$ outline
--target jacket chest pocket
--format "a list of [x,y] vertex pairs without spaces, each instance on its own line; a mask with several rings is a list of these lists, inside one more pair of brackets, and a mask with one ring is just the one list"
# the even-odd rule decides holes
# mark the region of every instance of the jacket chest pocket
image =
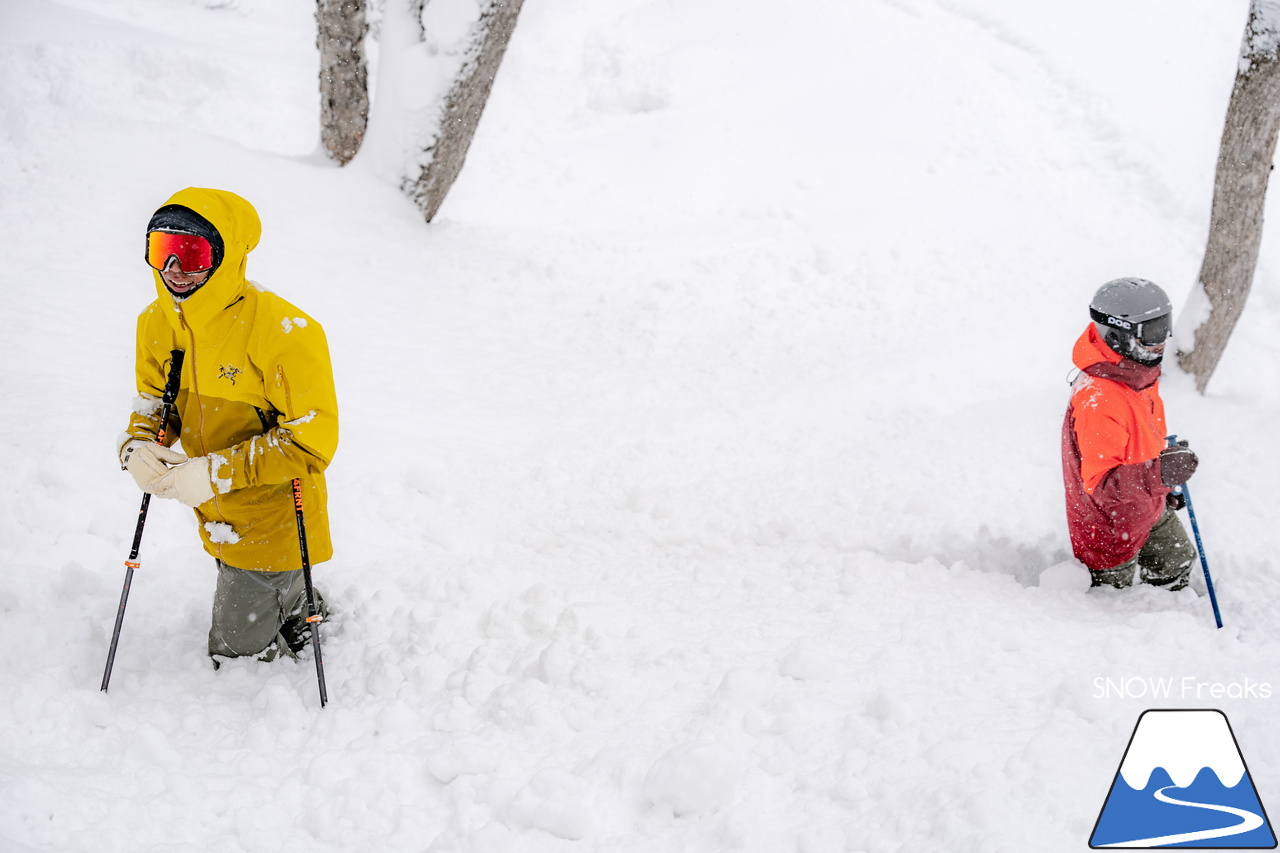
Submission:
[[292,418],[292,404],[289,384],[282,365],[277,365],[275,369],[275,385],[278,393],[284,402],[284,414],[286,418]]

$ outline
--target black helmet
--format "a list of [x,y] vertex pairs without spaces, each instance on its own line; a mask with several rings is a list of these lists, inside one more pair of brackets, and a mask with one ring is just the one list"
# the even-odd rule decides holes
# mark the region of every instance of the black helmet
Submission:
[[1158,285],[1143,279],[1126,277],[1107,282],[1096,292],[1090,305],[1090,315],[1094,321],[1099,335],[1110,348],[1120,355],[1146,365],[1158,364],[1162,360],[1165,342],[1172,334],[1172,307],[1169,298]]

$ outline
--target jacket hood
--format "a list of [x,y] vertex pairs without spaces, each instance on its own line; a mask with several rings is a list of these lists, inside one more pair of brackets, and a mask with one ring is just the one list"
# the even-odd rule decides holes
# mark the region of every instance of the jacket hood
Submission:
[[255,209],[246,199],[228,191],[203,188],[188,188],[175,193],[161,206],[180,205],[199,213],[216,228],[223,241],[223,258],[208,281],[181,303],[175,303],[158,271],[152,271],[161,305],[171,305],[192,323],[200,325],[242,296],[247,285],[245,273],[248,253],[256,247],[261,235],[261,222]]
[[1101,339],[1094,324],[1090,324],[1075,343],[1072,356],[1075,366],[1089,375],[1118,382],[1136,390],[1141,390],[1155,384],[1161,372],[1160,364],[1144,365],[1122,356],[1114,351]]

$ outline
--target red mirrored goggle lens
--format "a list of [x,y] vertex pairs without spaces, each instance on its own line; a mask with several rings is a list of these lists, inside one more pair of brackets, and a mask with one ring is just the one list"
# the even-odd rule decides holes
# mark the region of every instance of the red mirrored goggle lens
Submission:
[[213,267],[213,249],[209,241],[199,235],[152,231],[147,234],[147,247],[146,258],[149,265],[157,270],[163,271],[172,257],[176,257],[183,273],[192,274],[207,271]]

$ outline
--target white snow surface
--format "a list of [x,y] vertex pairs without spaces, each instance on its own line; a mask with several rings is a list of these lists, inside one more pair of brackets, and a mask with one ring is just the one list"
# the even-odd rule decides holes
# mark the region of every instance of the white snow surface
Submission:
[[[1202,458],[1191,487],[1226,626],[1216,631],[1198,568],[1192,590],[1093,592],[1067,545],[1058,451],[1072,347],[1099,284],[1129,274],[1161,282],[1179,311],[1197,283],[1220,135],[1248,0],[1080,0],[1066,5],[1007,0],[702,0],[545,0],[526,4],[464,171],[432,226],[369,164],[337,169],[318,155],[317,57],[311,0],[7,0],[0,15],[0,578],[0,851],[484,851],[1071,851],[1083,849],[1139,713],[1150,707],[1218,707],[1228,714],[1264,803],[1280,795],[1280,739],[1273,698],[1108,694],[1104,679],[1270,682],[1280,665],[1274,526],[1275,424],[1280,403],[1280,258],[1269,230],[1250,302],[1205,397],[1171,365],[1162,384],[1170,425]],[[142,255],[144,223],[172,192],[188,185],[229,188],[254,202],[265,226],[248,272],[323,323],[336,371],[343,434],[328,477],[336,556],[314,570],[334,613],[322,629],[329,704],[320,709],[313,659],[211,666],[204,652],[215,569],[184,506],[153,501],[108,694],[98,690],[141,496],[111,450],[132,406],[135,316],[155,295]]]

